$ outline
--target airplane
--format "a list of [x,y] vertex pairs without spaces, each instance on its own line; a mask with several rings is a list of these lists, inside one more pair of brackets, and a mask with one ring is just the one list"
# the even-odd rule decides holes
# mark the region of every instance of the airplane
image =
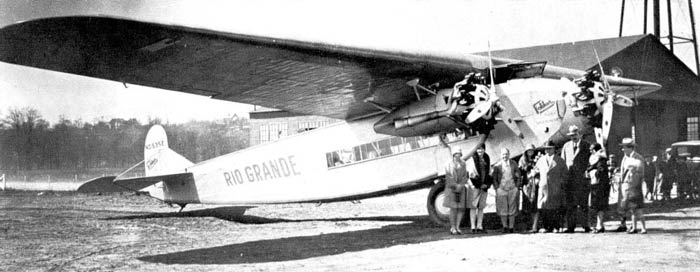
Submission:
[[161,126],[153,126],[148,132],[144,147],[145,178],[115,177],[113,183],[138,191],[145,191],[164,202],[180,205],[182,210],[189,203],[229,205],[246,205],[292,203],[321,203],[356,200],[430,188],[426,205],[430,219],[440,224],[447,222],[448,211],[441,205],[444,194],[444,167],[451,158],[450,149],[460,147],[469,156],[483,143],[489,154],[496,154],[507,147],[513,156],[520,155],[528,144],[538,145],[548,139],[560,144],[567,140],[566,131],[570,125],[577,125],[585,134],[596,130],[596,140],[605,144],[614,105],[633,106],[628,94],[640,96],[661,88],[657,83],[604,75],[601,71],[582,71],[548,65],[541,61],[527,61],[472,54],[452,54],[423,51],[389,51],[376,48],[362,48],[312,41],[245,35],[184,26],[170,25],[105,16],[70,16],[36,19],[0,28],[0,61],[43,69],[206,96],[211,98],[259,105],[291,112],[337,118],[344,121],[197,163],[191,162],[168,147],[167,134]]

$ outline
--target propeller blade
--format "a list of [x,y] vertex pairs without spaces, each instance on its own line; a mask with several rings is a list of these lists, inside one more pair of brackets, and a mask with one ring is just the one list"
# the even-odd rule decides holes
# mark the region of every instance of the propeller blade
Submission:
[[602,121],[602,137],[603,145],[604,147],[606,142],[607,144],[607,140],[610,130],[613,113],[613,102],[609,99],[603,104]]
[[596,138],[596,142],[600,144],[601,146],[605,148],[605,140],[603,139],[603,135],[602,128],[594,127],[594,133]]
[[466,121],[467,123],[471,123],[483,117],[491,110],[493,103],[492,101],[486,101],[488,102],[483,102],[476,105],[474,109],[467,115]]

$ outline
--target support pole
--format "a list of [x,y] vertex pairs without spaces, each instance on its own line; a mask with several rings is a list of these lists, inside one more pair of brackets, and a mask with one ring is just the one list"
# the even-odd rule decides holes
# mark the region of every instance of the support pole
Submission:
[[688,0],[688,3],[690,14],[692,33],[692,42],[695,55],[696,69],[696,74],[700,74],[700,62],[698,58],[698,47],[697,43],[696,32],[694,16],[693,8],[692,4],[692,0]]
[[673,25],[672,20],[673,22],[672,15],[671,0],[667,0],[668,25],[669,33],[668,38],[669,40],[670,50],[673,54],[674,50],[673,29]]
[[647,34],[647,24],[648,18],[647,20],[648,14],[648,0],[644,0],[644,9],[643,14],[644,19],[643,26],[643,34]]
[[620,19],[619,33],[619,37],[622,37],[623,27],[624,18],[625,4],[625,0],[622,0],[621,12]]
[[660,32],[661,34],[660,27],[660,0],[653,0],[653,7],[654,35],[658,38],[660,39]]

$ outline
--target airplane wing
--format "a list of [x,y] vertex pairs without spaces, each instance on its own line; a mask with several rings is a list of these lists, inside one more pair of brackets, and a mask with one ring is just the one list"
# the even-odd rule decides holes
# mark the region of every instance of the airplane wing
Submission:
[[[289,40],[229,33],[204,29],[136,21],[119,18],[83,16],[47,18],[19,23],[0,29],[0,61],[15,64],[110,80],[158,88],[207,96],[216,99],[252,104],[299,113],[343,119],[356,119],[381,113],[376,107],[364,102],[368,97],[377,105],[392,109],[417,100],[415,90],[405,83],[418,77],[423,85],[441,83],[439,88],[450,88],[467,73],[489,67],[488,57],[468,54],[451,54],[431,52],[407,52],[368,48],[358,48],[312,41]],[[502,68],[497,77],[507,78],[533,75],[543,72],[537,64],[506,67],[521,61],[501,58],[492,58],[493,65]],[[543,70],[552,70],[551,65]]]
[[[405,83],[417,77],[428,84],[443,81],[456,82],[471,70],[488,67],[487,57],[473,55],[451,56],[406,52],[392,52],[373,49],[347,47],[330,44],[250,36],[177,26],[166,25],[106,17],[57,17],[24,22],[0,29],[0,61],[68,73],[207,96],[218,99],[253,104],[295,112],[344,119],[351,119],[377,113],[377,108],[362,102],[372,96],[374,102],[390,108],[405,104],[416,99],[415,91]],[[507,63],[494,59],[496,65]]]

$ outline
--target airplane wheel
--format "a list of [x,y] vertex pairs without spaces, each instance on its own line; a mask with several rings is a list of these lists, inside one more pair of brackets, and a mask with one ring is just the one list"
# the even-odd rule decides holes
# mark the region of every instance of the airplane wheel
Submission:
[[427,200],[427,207],[429,216],[431,221],[441,226],[449,226],[449,208],[444,207],[443,203],[445,195],[444,192],[445,184],[444,180],[440,180],[439,182],[433,185],[429,193]]

